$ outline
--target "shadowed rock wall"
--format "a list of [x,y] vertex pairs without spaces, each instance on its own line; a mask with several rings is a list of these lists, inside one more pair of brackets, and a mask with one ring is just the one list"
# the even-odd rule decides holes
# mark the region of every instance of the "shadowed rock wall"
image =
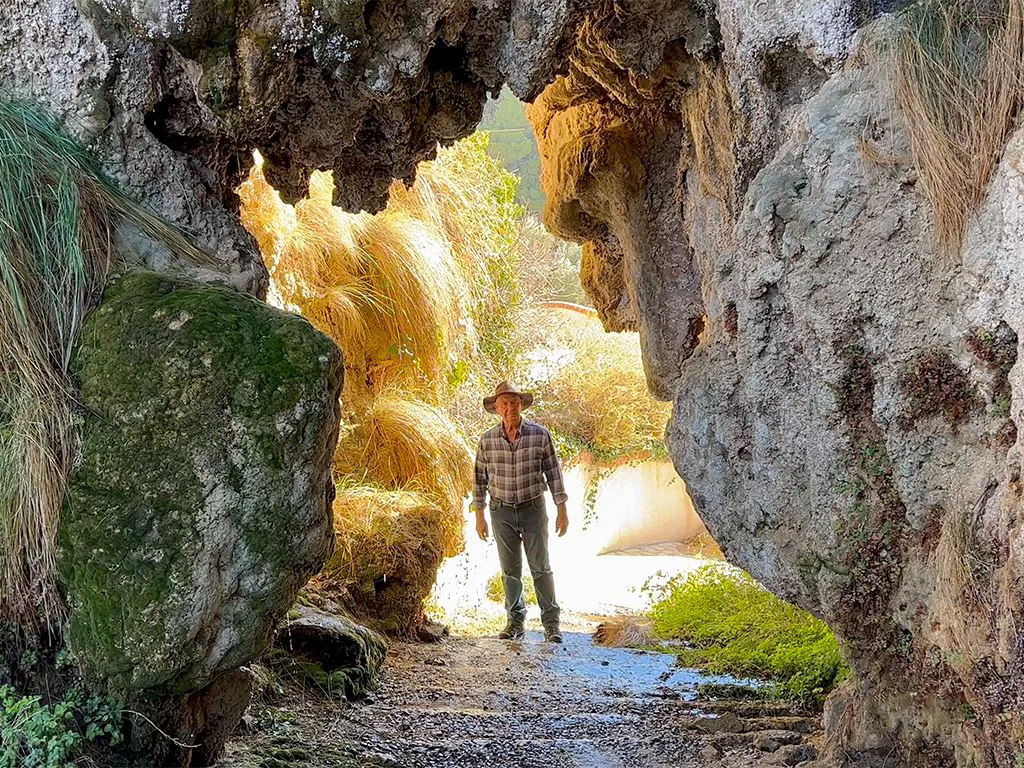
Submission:
[[254,148],[265,152],[269,180],[288,198],[304,195],[309,172],[317,168],[334,170],[337,202],[353,210],[381,208],[392,178],[411,178],[419,161],[433,157],[438,142],[446,145],[474,130],[487,95],[507,82],[521,98],[534,99],[564,60],[582,3],[509,0],[488,5],[462,0],[400,0],[239,3],[216,0],[80,0],[21,0],[0,7],[0,83],[8,93],[42,102],[64,120],[74,134],[107,161],[113,174],[168,218],[192,228],[237,275],[235,283],[256,290],[265,279],[253,246],[232,212],[238,206],[233,191],[250,168]]
[[[651,29],[654,3],[583,26],[567,75],[550,86],[530,112],[541,146],[549,228],[585,243],[584,281],[609,328],[639,327],[651,389],[676,404],[668,435],[671,452],[708,527],[727,555],[776,592],[826,619],[843,640],[855,674],[857,713],[835,728],[832,759],[860,748],[889,753],[895,744],[907,762],[918,765],[1014,765],[1022,759],[1022,643],[1015,628],[1021,614],[1020,466],[1016,361],[1022,316],[1012,288],[1019,242],[1019,139],[1010,143],[986,204],[961,253],[939,253],[890,82],[893,17],[870,21],[879,9],[856,3],[718,4],[713,23],[700,7],[658,18],[656,34],[675,39],[652,61],[628,42],[639,28]],[[710,44],[692,34],[703,22]]]

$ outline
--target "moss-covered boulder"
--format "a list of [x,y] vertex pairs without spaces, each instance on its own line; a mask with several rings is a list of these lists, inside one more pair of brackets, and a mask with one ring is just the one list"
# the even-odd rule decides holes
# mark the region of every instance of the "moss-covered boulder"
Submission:
[[81,461],[70,478],[61,531],[60,575],[70,604],[69,641],[95,676],[124,691],[182,695],[257,657],[307,579],[319,570],[332,551],[330,460],[337,437],[343,365],[338,347],[299,317],[285,314],[228,288],[151,273],[133,273],[109,286],[100,305],[86,320],[73,367],[80,386],[84,423]]

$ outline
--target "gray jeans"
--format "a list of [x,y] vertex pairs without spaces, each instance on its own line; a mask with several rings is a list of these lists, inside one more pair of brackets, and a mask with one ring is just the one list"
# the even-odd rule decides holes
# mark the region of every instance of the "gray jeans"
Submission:
[[522,573],[522,555],[524,548],[534,582],[543,625],[547,628],[557,628],[559,624],[560,610],[555,598],[553,573],[549,562],[548,541],[548,518],[544,496],[516,506],[503,505],[493,500],[489,504],[493,534],[497,544],[505,598],[505,608],[510,621],[523,622],[526,614],[523,590]]

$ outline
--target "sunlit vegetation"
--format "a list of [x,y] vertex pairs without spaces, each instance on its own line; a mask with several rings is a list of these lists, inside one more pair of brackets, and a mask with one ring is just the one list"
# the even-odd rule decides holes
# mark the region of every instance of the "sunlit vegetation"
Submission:
[[501,92],[498,98],[486,104],[480,129],[489,133],[490,139],[488,151],[507,168],[523,178],[516,197],[533,212],[539,212],[544,208],[545,197],[540,187],[540,158],[530,124],[525,114],[524,106],[506,86]]
[[386,209],[374,215],[348,213],[332,205],[333,181],[329,173],[313,173],[306,198],[286,205],[265,179],[259,159],[240,191],[243,223],[257,240],[271,275],[269,300],[306,318],[338,343],[345,355],[346,378],[342,400],[343,426],[333,464],[339,491],[333,507],[339,546],[325,573],[325,583],[342,584],[348,594],[343,602],[360,618],[398,635],[412,630],[441,560],[462,549],[463,504],[471,483],[471,450],[479,433],[494,422],[481,408],[481,400],[501,378],[519,382],[538,390],[537,418],[553,428],[566,461],[585,454],[609,461],[628,455],[659,453],[668,408],[647,396],[636,334],[605,334],[596,318],[581,313],[570,323],[544,302],[585,302],[578,278],[580,247],[551,237],[516,201],[518,179],[488,154],[488,136],[481,132],[439,152],[436,160],[420,164],[414,185],[393,184]]
[[760,679],[771,683],[766,690],[770,695],[805,706],[820,706],[826,694],[845,678],[848,672],[836,638],[826,624],[800,609],[777,598],[739,569],[718,563],[704,566],[691,574],[673,578],[659,585],[648,587],[655,599],[650,612],[655,635],[663,640],[682,641],[682,645],[673,648],[682,664],[707,671]]
[[[486,588],[486,594],[489,600],[499,603],[504,603],[504,591],[501,573],[496,573],[487,581]],[[535,588],[532,576],[529,574],[524,574],[522,578],[523,583],[524,601],[526,605],[538,605]]]
[[548,342],[554,350],[564,350],[562,357],[554,361],[540,387],[541,399],[538,405],[539,418],[556,434],[563,458],[570,460],[585,454],[600,463],[613,464],[627,458],[647,459],[664,457],[666,452],[663,436],[671,405],[654,400],[648,395],[637,333],[606,333],[597,317],[581,315],[569,322],[562,321],[550,328]]
[[345,353],[344,424],[334,463],[339,492],[333,506],[339,547],[326,572],[349,590],[356,614],[398,635],[413,629],[441,559],[461,550],[463,500],[470,488],[472,458],[464,431],[450,419],[477,413],[486,382],[508,374],[515,363],[521,290],[517,277],[517,240],[523,209],[515,201],[516,179],[486,153],[486,135],[477,135],[439,153],[437,160],[421,165],[414,185],[393,184],[387,208],[376,215],[348,213],[331,205],[333,182],[329,173],[314,173],[307,197],[291,207],[265,181],[259,161],[241,190],[243,222],[259,243],[271,273],[271,300],[300,313],[336,341]]

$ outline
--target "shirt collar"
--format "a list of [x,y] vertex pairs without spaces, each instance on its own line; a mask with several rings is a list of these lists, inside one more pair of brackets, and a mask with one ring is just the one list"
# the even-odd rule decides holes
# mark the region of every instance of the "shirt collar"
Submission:
[[[525,428],[528,422],[524,417],[521,417],[520,423],[517,435],[520,436],[525,433]],[[503,420],[499,422],[498,427],[499,435],[507,440],[508,438],[505,429]]]

